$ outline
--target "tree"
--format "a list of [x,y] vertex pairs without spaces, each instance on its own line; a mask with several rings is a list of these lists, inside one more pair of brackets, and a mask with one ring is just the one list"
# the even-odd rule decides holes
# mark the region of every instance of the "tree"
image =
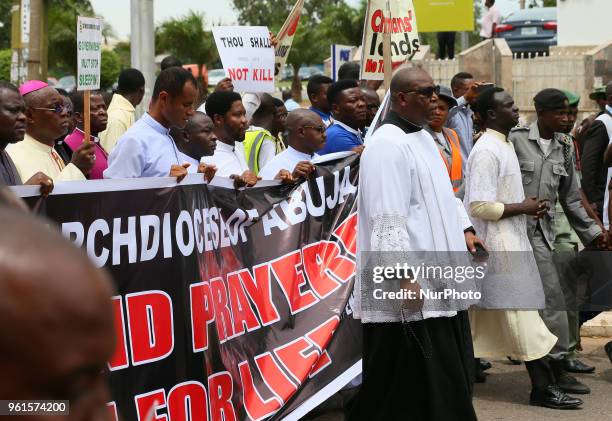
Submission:
[[47,9],[48,35],[48,60],[50,73],[55,75],[76,74],[77,66],[77,61],[76,28],[77,16],[94,16],[94,12],[90,1],[86,0],[49,0]]
[[210,63],[217,59],[218,54],[211,31],[205,31],[205,18],[204,14],[191,11],[187,15],[177,19],[173,18],[166,21],[156,28],[156,54],[166,52],[175,56],[185,63],[194,63],[198,65],[201,72],[202,65]]
[[121,69],[120,59],[118,55],[114,52],[109,50],[101,50],[101,63],[100,88],[104,90],[112,88],[113,84],[117,82]]
[[11,64],[12,54],[12,50],[8,49],[0,50],[0,80],[9,81],[10,79]]
[[12,15],[11,10],[12,4],[12,0],[4,0],[0,2],[0,49],[5,49],[10,48],[11,36]]
[[[300,67],[304,64],[310,64],[320,62],[329,55],[331,42],[353,42],[357,39],[356,45],[360,44],[361,38],[360,32],[363,26],[363,17],[358,19],[353,9],[342,0],[305,0],[298,28],[287,61],[294,69],[292,88],[294,96],[301,97],[301,84],[298,73]],[[294,0],[232,0],[234,7],[238,12],[239,21],[240,25],[264,25],[277,34],[296,1]]]
[[130,42],[123,41],[117,43],[113,49],[113,51],[117,54],[122,69],[131,68],[131,46]]

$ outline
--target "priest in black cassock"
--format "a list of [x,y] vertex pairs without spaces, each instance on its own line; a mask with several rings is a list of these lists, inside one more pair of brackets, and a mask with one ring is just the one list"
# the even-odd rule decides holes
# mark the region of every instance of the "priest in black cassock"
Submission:
[[46,195],[52,191],[53,187],[53,180],[42,172],[35,173],[30,179],[23,183],[13,162],[5,150],[8,144],[16,143],[23,140],[25,135],[27,122],[25,112],[25,103],[17,88],[13,85],[4,81],[0,81],[0,179],[6,186],[12,186],[24,184],[41,186],[41,194]]
[[[363,384],[351,412],[350,420],[472,421],[477,419],[472,403],[472,372],[474,359],[466,310],[474,302],[460,301],[432,303],[430,299],[416,300],[380,300],[380,292],[374,291],[384,286],[369,270],[373,261],[401,260],[416,263],[417,256],[448,254],[467,256],[468,251],[475,252],[475,246],[482,243],[476,236],[462,204],[456,200],[451,183],[433,138],[423,128],[437,105],[439,89],[424,70],[406,67],[395,74],[390,85],[391,110],[366,143],[360,165],[358,239],[358,273],[355,289],[355,317],[361,319],[363,334]],[[417,292],[425,289],[422,278],[413,274],[399,279],[400,288]]]

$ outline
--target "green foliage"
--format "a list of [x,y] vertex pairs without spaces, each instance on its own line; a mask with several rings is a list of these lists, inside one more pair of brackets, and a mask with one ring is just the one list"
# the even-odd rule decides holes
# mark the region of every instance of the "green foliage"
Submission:
[[11,8],[12,6],[12,0],[2,0],[0,3],[0,49],[10,48],[10,47],[12,20]]
[[119,59],[120,65],[122,69],[126,69],[131,67],[131,47],[129,42],[122,41],[116,44],[113,50],[117,55]]
[[[360,45],[365,15],[366,2],[362,0],[359,9],[354,9],[343,0],[305,0],[298,28],[287,61],[294,68],[293,91],[298,97],[301,86],[298,75],[298,69],[304,64],[312,64],[321,63],[330,53],[330,45],[334,43],[341,44]],[[273,33],[278,33],[296,0],[231,0],[238,13],[240,25],[266,25]]]
[[10,74],[12,54],[12,50],[8,49],[0,50],[0,80],[10,81]]
[[101,50],[101,66],[100,85],[101,89],[105,90],[111,88],[114,83],[117,82],[119,75],[121,71],[121,64],[119,56],[114,51],[106,50]]
[[166,21],[156,28],[155,41],[157,55],[164,52],[172,54],[180,59],[183,63],[188,64],[194,63],[199,65],[208,64],[218,59],[218,54],[211,31],[205,31],[205,18],[204,14],[191,11],[186,15],[179,18],[173,18]]
[[48,56],[49,72],[59,76],[67,74],[76,75],[77,67],[76,24],[77,20],[77,16],[94,16],[94,12],[91,4],[89,0],[49,0],[47,3],[47,16],[48,28],[46,32],[48,37]]

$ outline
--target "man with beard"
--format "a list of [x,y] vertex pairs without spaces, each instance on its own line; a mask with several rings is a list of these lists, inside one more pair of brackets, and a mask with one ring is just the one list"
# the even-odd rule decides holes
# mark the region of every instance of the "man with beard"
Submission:
[[202,157],[201,162],[207,165],[214,165],[217,169],[217,176],[234,178],[236,187],[256,185],[258,178],[249,168],[246,162],[243,142],[248,125],[245,109],[240,95],[232,91],[214,92],[208,97],[205,108],[214,125],[214,133],[218,140],[216,150],[212,156]]
[[68,113],[62,97],[55,89],[44,82],[33,80],[25,83],[19,88],[26,105],[27,130],[23,141],[9,146],[7,151],[14,163],[21,180],[27,180],[37,173],[42,172],[56,181],[66,181],[85,180],[95,162],[94,148],[93,144],[83,144],[74,153],[67,166],[54,148],[56,139],[66,134],[69,126]]
[[[17,88],[13,85],[4,81],[0,81],[0,179],[5,185],[12,186],[22,184],[22,181],[12,160],[5,150],[7,145],[16,143],[22,141],[26,132],[26,125],[25,104]],[[53,180],[42,172],[37,172],[23,184],[30,185],[41,185],[41,194],[45,195],[49,194],[53,188]]]
[[332,84],[327,91],[327,98],[331,109],[334,122],[327,128],[327,139],[325,147],[317,153],[321,155],[337,152],[348,151],[353,151],[359,153],[363,150],[363,140],[360,130],[364,129],[366,124],[367,114],[366,103],[364,94],[360,88],[357,81],[350,79],[345,79]]
[[196,99],[197,91],[196,82],[192,74],[186,70],[178,67],[170,67],[159,74],[155,84],[149,111],[120,137],[108,160],[109,166],[104,172],[104,178],[111,178],[165,177],[169,175],[175,177],[180,181],[186,176],[190,164],[182,161],[179,155],[179,151],[173,139],[169,133],[172,127],[183,128],[194,112],[193,107]]
[[[370,139],[371,144],[363,152],[360,169],[358,215],[358,270],[355,288],[355,317],[361,319],[363,335],[363,383],[350,415],[350,420],[391,420],[466,421],[477,420],[471,400],[471,368],[474,358],[470,348],[471,340],[465,310],[469,304],[464,302],[445,302],[442,310],[431,307],[427,301],[412,300],[376,299],[376,291],[387,283],[379,283],[368,269],[369,255],[377,266],[379,259],[393,258],[386,252],[400,253],[401,258],[409,261],[428,252],[436,256],[453,252],[462,256],[469,250],[475,252],[476,244],[483,245],[476,237],[462,205],[458,206],[448,175],[433,138],[422,128],[436,107],[438,88],[426,72],[418,68],[404,68],[397,71],[390,83],[392,110]],[[418,293],[421,286],[421,278],[416,284],[412,275],[397,275],[388,279],[390,284]]]

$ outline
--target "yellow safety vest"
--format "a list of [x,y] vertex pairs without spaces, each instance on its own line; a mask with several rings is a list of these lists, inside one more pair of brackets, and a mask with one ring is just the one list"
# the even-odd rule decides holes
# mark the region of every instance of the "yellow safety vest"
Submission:
[[251,130],[246,132],[244,142],[243,142],[246,160],[250,170],[257,174],[260,172],[259,163],[259,154],[264,141],[264,140],[268,139],[275,143],[276,147],[276,154],[285,149],[284,148],[281,141],[274,138],[270,132],[264,129],[260,129],[256,130]]

